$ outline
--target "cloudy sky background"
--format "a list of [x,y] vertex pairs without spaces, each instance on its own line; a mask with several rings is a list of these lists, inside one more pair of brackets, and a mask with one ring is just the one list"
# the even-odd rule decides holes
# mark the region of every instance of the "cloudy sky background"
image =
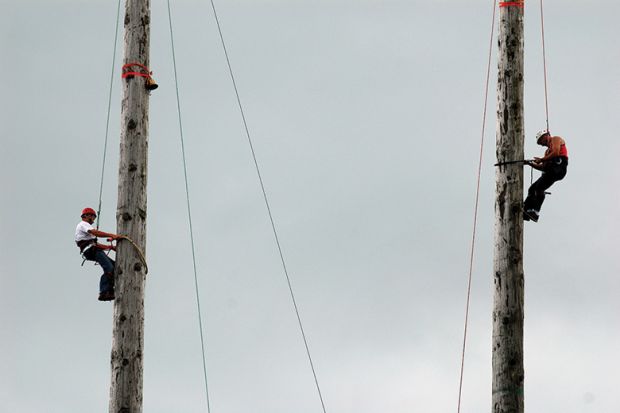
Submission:
[[[233,0],[216,2],[328,413],[456,412],[467,277],[492,1],[368,0]],[[116,14],[116,0],[0,1],[0,118],[2,195],[1,199],[0,412],[107,412],[112,305],[96,301],[99,267],[82,263],[72,239],[81,208],[97,205]],[[553,187],[538,224],[527,223],[525,234],[526,318],[525,335],[526,411],[617,413],[620,332],[619,198],[617,165],[620,95],[619,3],[610,1],[546,0],[545,8],[552,131],[566,138],[571,158],[567,179]],[[321,410],[208,1],[171,1],[206,344],[211,403],[213,413],[313,413]],[[151,67],[160,86],[151,96],[149,172],[144,412],[205,412],[206,408],[166,2],[152,0]],[[489,106],[462,412],[481,412],[490,410],[494,160],[495,48]],[[526,6],[526,157],[541,154],[532,137],[545,124],[538,2]],[[117,56],[101,221],[102,230],[115,231],[122,33]]]

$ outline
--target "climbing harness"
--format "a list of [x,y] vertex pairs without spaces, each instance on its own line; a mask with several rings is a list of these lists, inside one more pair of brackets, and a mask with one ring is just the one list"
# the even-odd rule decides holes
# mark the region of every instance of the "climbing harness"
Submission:
[[[91,261],[93,260],[87,257],[87,252],[94,248],[97,248],[97,240],[98,239],[94,238],[89,240],[76,241],[77,246],[80,248],[80,254],[83,259],[81,266],[83,266],[86,261]],[[105,251],[105,255],[109,256],[111,249]],[[95,260],[94,264],[95,266],[100,265]],[[112,243],[110,240],[110,246]]]
[[[93,238],[88,240],[76,241],[77,246],[80,248],[80,253],[83,259],[81,266],[88,260],[93,260],[86,257],[87,252],[88,252],[94,248],[97,248],[97,238]],[[145,269],[145,274],[148,274],[148,267],[145,256],[143,252],[139,246],[130,238],[125,236],[122,236],[117,239],[117,242],[123,240],[128,241],[135,249],[138,254],[140,260]],[[111,249],[108,249],[105,255],[109,255]],[[97,263],[94,264],[97,265]]]
[[[87,251],[89,251],[93,248],[97,248],[97,240],[95,237],[94,239],[79,241],[76,242],[80,249],[80,253],[83,259],[82,266],[84,265],[85,261],[90,260],[86,256]],[[135,249],[138,254],[140,260],[145,269],[145,274],[148,274],[148,267],[145,256],[143,252],[139,246],[132,240],[128,237],[122,236],[117,239],[117,242],[123,240],[128,241]],[[106,254],[109,255],[111,250],[107,250]]]
[[91,239],[78,241],[75,242],[80,250],[80,254],[83,259],[81,266],[83,266],[86,261],[88,260],[86,257],[86,253],[93,248],[96,248],[96,244],[97,244],[96,238]]

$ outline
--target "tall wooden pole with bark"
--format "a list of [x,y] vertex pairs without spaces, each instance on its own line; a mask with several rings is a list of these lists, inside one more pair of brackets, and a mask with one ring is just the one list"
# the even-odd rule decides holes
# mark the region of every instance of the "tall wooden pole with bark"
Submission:
[[[109,413],[142,413],[144,325],[144,292],[146,269],[141,260],[137,247],[145,252],[147,199],[146,195],[147,173],[148,125],[149,91],[145,88],[146,77],[135,76],[123,80],[123,93],[121,115],[121,133],[117,217],[117,233],[128,236],[136,245],[124,240],[117,243],[115,278],[115,294],[113,324],[113,339],[111,357],[111,379]],[[124,25],[125,29],[124,42],[124,64],[137,63],[149,67],[150,25],[150,0],[126,0]]]
[[[523,223],[522,211],[523,197],[523,164],[515,163],[496,167],[495,231],[494,238],[494,291],[492,362],[493,371],[492,392],[492,413],[524,413],[523,327],[524,321]],[[500,3],[499,51],[497,102],[496,154],[498,162],[524,159],[524,134],[523,101],[524,77],[523,3],[518,0]]]

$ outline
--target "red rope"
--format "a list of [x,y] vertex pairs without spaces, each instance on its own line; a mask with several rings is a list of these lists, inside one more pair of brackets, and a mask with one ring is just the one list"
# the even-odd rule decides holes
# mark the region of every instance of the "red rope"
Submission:
[[506,7],[514,6],[523,8],[524,6],[524,1],[504,1],[499,3],[499,8]]
[[461,405],[464,370],[465,354],[467,339],[468,324],[472,281],[474,258],[476,234],[479,200],[480,190],[481,172],[483,159],[484,139],[486,128],[486,118],[488,102],[489,87],[492,56],[493,44],[493,38],[496,16],[496,8],[497,0],[493,1],[493,13],[489,44],[487,69],[484,98],[484,104],[480,147],[479,160],[477,175],[477,181],[474,212],[472,235],[470,251],[470,256],[468,280],[465,317],[463,339],[459,385],[458,402],[457,413],[460,413]]
[[[148,67],[139,63],[132,62],[134,63],[129,63],[122,66],[122,78],[126,78],[132,76],[136,76],[148,78],[151,77],[152,73]],[[134,67],[135,66],[139,67],[139,68],[144,71],[138,72],[133,71],[127,72],[125,71],[127,70]]]

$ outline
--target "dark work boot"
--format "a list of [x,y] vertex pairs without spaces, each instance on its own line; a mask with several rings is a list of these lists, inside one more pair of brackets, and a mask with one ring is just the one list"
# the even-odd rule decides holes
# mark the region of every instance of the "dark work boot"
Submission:
[[106,291],[100,293],[98,299],[100,301],[111,301],[115,299],[115,296],[113,291]]
[[524,220],[528,221],[530,220],[534,222],[538,222],[539,217],[538,213],[534,210],[533,209],[529,209],[529,210],[524,211]]
[[110,301],[114,299],[114,275],[111,273],[105,273],[101,276],[100,280],[99,291],[100,289],[99,301]]

